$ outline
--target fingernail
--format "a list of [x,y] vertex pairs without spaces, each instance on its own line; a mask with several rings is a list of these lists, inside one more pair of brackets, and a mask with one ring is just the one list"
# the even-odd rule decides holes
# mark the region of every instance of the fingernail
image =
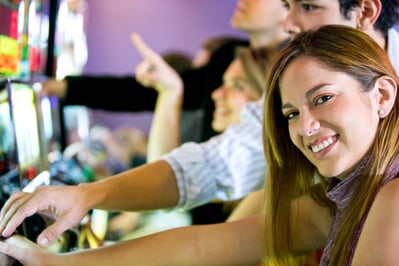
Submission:
[[42,246],[47,246],[49,242],[47,238],[45,237],[41,237],[39,240],[39,244]]

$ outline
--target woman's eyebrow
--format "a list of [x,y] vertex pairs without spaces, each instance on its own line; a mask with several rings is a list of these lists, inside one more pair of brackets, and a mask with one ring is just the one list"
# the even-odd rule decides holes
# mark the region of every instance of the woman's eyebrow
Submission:
[[330,85],[332,84],[327,83],[323,83],[318,85],[317,85],[308,90],[305,94],[306,97],[308,98],[319,90],[323,87]]
[[[305,94],[306,98],[308,98],[322,88],[329,85],[332,85],[328,83],[323,83],[318,85],[317,85],[308,90]],[[281,109],[289,108],[293,107],[293,105],[289,103],[288,103],[281,105]]]

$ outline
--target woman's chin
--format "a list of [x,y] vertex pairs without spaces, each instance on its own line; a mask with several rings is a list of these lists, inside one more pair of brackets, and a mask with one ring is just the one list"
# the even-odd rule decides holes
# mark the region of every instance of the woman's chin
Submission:
[[227,129],[228,125],[227,125],[221,121],[214,121],[212,124],[212,129],[216,132],[220,133]]

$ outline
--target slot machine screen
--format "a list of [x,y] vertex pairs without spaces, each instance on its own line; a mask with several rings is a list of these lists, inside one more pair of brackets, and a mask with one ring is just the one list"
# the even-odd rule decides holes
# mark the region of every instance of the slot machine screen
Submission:
[[56,96],[46,96],[41,93],[41,85],[38,81],[32,85],[35,95],[37,112],[39,123],[39,132],[41,142],[42,160],[45,168],[48,168],[48,164],[57,159],[55,156],[58,156],[61,151],[61,145],[60,141],[61,137],[61,124],[59,119],[60,115],[59,111],[60,109],[60,105],[59,101]]
[[18,167],[17,149],[16,144],[14,126],[12,118],[11,105],[9,99],[9,88],[7,80],[0,80],[0,203],[3,204],[3,200],[14,191],[21,189],[20,177]]
[[33,179],[41,170],[41,156],[39,132],[38,118],[36,108],[34,89],[25,83],[10,82],[9,87],[12,118],[15,135],[15,139],[17,151],[17,161],[23,186]]
[[5,86],[5,82],[0,83],[0,176],[7,174],[11,169],[16,167],[9,164],[14,160],[12,159],[16,154],[14,148],[15,146],[13,129],[11,117],[10,106],[8,101],[8,97],[7,90]]

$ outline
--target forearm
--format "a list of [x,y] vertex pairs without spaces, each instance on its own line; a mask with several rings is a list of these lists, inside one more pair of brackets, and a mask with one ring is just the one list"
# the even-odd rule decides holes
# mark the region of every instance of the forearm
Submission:
[[184,89],[180,88],[175,91],[161,91],[158,96],[157,102],[150,130],[147,151],[147,161],[152,162],[158,159],[163,155],[179,145],[180,143],[180,126],[182,103],[182,94]]
[[164,161],[156,161],[156,162],[132,169],[102,180],[97,182],[80,184],[80,187],[86,200],[89,209],[95,208],[100,209],[120,211],[133,211],[148,210],[173,207],[178,203],[179,194],[174,173],[169,165]]
[[246,218],[253,215],[262,213],[262,209],[264,200],[263,194],[264,190],[262,189],[260,190],[254,191],[244,198],[234,210],[228,218],[227,221],[233,221],[241,219]]
[[200,226],[193,226],[170,230],[164,232],[133,240],[122,242],[114,245],[77,253],[70,253],[60,254],[57,259],[57,265],[79,265],[84,261],[86,265],[230,265],[254,265],[260,262],[261,224],[259,217],[253,218],[233,223],[228,223]]

